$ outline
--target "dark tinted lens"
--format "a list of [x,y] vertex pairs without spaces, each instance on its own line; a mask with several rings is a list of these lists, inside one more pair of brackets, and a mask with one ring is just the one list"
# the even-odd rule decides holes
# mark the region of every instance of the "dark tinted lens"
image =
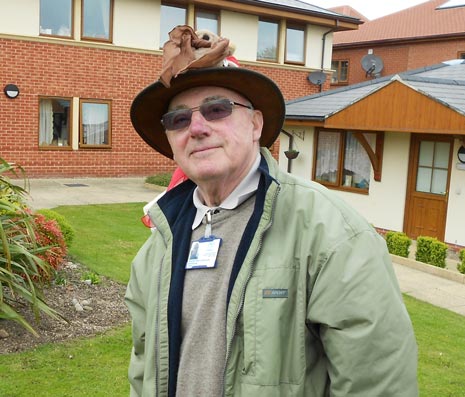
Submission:
[[200,112],[205,119],[209,121],[224,118],[228,116],[232,113],[233,106],[227,98],[218,100],[207,102],[201,105],[199,109]]
[[168,130],[176,130],[181,129],[186,127],[190,125],[192,114],[192,110],[188,109],[181,109],[175,111],[169,112],[162,116],[162,123],[164,127]]

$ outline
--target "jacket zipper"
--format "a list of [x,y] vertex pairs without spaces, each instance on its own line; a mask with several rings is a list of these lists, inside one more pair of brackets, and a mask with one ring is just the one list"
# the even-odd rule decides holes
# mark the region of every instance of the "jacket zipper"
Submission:
[[225,363],[223,373],[223,397],[225,396],[226,376],[226,372],[230,355],[232,344],[235,338],[237,328],[236,326],[239,316],[243,309],[245,298],[245,292],[248,284],[254,272],[256,263],[255,259],[262,246],[263,236],[266,232],[272,225],[274,217],[274,213],[276,204],[276,200],[280,190],[279,184],[273,198],[273,202],[271,214],[271,220],[269,224],[263,231],[261,234],[257,251],[252,259],[252,263],[251,268],[249,273],[241,291],[239,308],[235,315],[233,325],[232,336],[230,341],[227,347],[226,354]]
[[[159,335],[160,313],[160,307],[161,287],[162,271],[163,269],[164,257],[163,257],[160,265],[159,274],[157,282],[157,302],[158,302],[156,311],[155,332],[155,356],[154,354],[155,360],[155,380],[154,378],[155,384],[155,397],[159,396],[159,381],[160,373],[159,366],[160,368],[159,355],[160,350],[159,347],[159,339],[160,339]],[[165,239],[162,232],[158,231],[160,234],[166,247],[167,245]]]

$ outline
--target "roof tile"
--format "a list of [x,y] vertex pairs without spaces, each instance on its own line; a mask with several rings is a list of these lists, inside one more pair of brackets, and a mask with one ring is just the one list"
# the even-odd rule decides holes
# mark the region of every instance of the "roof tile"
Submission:
[[368,42],[395,39],[407,39],[436,36],[460,34],[465,36],[465,7],[461,7],[438,9],[436,8],[448,2],[446,0],[431,0],[406,9],[365,23],[359,26],[358,30],[339,32],[335,33],[333,43],[336,48],[339,45]]

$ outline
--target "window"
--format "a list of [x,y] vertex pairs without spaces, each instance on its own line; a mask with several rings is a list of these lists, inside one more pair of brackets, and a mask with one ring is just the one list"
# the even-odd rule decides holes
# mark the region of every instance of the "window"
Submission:
[[85,146],[110,147],[111,143],[111,105],[110,101],[86,100],[80,100],[80,146]]
[[[316,136],[316,154],[314,160],[314,180],[315,180],[327,186],[338,187],[349,190],[368,191],[370,181],[371,163],[367,153],[352,132],[346,131],[338,131],[318,130]],[[374,149],[376,142],[376,133],[363,133],[364,136],[370,146]]]
[[210,11],[201,10],[197,10],[195,16],[195,30],[207,30],[212,32],[219,36],[219,17],[218,13]]
[[465,59],[465,51],[460,51],[462,52],[458,52],[458,54],[457,58],[460,59]]
[[331,67],[334,71],[331,80],[331,84],[347,83],[348,81],[348,75],[349,61],[345,60],[333,60],[331,64]]
[[40,0],[40,35],[49,35],[65,37],[72,37],[72,18],[73,0]]
[[71,128],[70,115],[72,114],[71,109],[71,99],[63,98],[39,98],[39,144],[41,147],[66,148],[71,148]]
[[278,62],[278,39],[279,25],[277,22],[261,20],[260,19],[258,27],[258,39],[257,58],[258,60]]
[[286,55],[285,62],[292,63],[305,64],[305,31],[304,27],[294,26],[288,26],[286,30]]
[[436,194],[445,195],[447,190],[447,185],[449,165],[450,147],[450,142],[421,141],[420,145],[418,165],[416,187],[416,191]]
[[180,25],[185,25],[187,20],[186,13],[187,15],[186,8],[172,5],[163,4],[161,5],[160,26],[160,48],[162,48],[164,44],[169,38],[169,33],[175,26]]
[[103,41],[112,41],[112,22],[113,0],[82,0],[82,32],[81,36],[83,39]]

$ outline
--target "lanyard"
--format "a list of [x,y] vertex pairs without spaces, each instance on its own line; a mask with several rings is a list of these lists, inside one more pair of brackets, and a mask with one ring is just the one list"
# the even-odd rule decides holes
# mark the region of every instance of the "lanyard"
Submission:
[[210,238],[211,237],[212,229],[212,210],[208,210],[206,213],[206,225],[204,237],[206,238]]

